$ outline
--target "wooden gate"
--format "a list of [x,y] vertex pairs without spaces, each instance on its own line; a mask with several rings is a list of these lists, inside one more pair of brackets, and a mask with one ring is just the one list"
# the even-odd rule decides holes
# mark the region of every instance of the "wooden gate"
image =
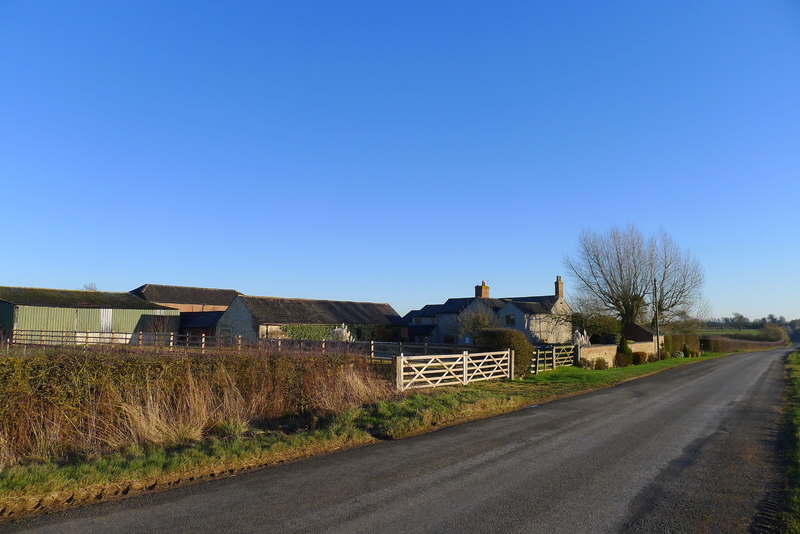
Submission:
[[497,352],[432,355],[406,356],[402,354],[396,358],[396,386],[402,391],[409,389],[455,385],[465,385],[471,382],[513,377],[513,351],[507,350]]
[[530,374],[537,374],[544,371],[553,370],[561,366],[570,366],[574,364],[577,352],[574,345],[556,345],[552,346],[535,347],[529,370]]

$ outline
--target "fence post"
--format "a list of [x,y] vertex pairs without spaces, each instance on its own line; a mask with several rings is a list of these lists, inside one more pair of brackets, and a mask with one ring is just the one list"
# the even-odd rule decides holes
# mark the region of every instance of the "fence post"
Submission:
[[174,343],[174,332],[170,332],[169,335],[169,348],[170,352],[172,352]]
[[201,354],[204,354],[205,352],[206,340],[206,335],[207,334],[203,333],[201,335]]
[[514,377],[515,351],[511,349],[508,349],[509,365],[509,379],[513,379]]
[[138,334],[138,346],[141,347],[143,343],[143,335],[142,331],[139,331]]
[[578,344],[574,346],[574,353],[573,362],[576,366],[580,364],[581,354],[581,346],[582,345]]
[[237,334],[237,353],[241,352],[242,341],[242,337],[240,333],[238,336]]
[[282,340],[280,339],[278,339],[277,342],[277,352],[280,353],[281,351]]
[[400,391],[404,391],[403,376],[403,369],[404,365],[403,358],[403,354],[401,353],[396,357],[394,358],[395,364],[395,374],[396,386]]
[[424,355],[428,355],[428,344],[426,341],[424,344]]
[[326,339],[324,338],[323,337],[321,346],[322,348],[322,352],[323,356],[325,354],[326,346]]
[[468,380],[468,351],[463,351],[462,355],[463,359],[463,384],[467,386]]
[[374,340],[371,340],[370,343],[370,361],[373,362],[374,362],[375,356],[375,344]]
[[538,376],[539,369],[539,365],[540,353],[539,348],[535,349],[535,363],[534,374]]

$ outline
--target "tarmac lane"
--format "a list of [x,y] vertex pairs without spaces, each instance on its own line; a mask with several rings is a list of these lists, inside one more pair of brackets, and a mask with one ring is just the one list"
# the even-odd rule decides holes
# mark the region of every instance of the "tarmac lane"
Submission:
[[484,532],[488,533],[733,532],[771,531],[777,513],[782,472],[779,453],[781,408],[786,348],[699,362],[612,387],[409,439],[391,441],[215,481],[1,525],[0,532],[63,533],[141,533],[326,532],[355,533]]

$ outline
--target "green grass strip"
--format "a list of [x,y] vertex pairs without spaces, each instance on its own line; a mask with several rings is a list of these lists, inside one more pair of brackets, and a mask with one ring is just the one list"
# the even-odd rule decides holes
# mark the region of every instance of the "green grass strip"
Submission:
[[792,352],[787,361],[787,373],[788,377],[785,413],[785,422],[787,426],[787,445],[786,449],[787,469],[787,509],[783,515],[784,531],[792,533],[800,533],[800,352]]

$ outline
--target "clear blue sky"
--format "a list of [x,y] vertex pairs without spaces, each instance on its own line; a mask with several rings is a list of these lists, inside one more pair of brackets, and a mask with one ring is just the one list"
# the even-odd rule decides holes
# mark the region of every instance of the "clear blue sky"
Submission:
[[390,302],[400,313],[454,296],[469,296],[475,284],[487,279],[495,296],[551,294],[555,275],[566,275],[562,257],[575,251],[579,231],[634,223],[646,234],[662,228],[699,258],[707,275],[705,293],[717,317],[737,312],[759,317],[771,313],[800,319],[798,229],[800,194],[800,4],[792,1],[631,2],[117,2],[36,2],[0,0],[0,194],[3,198],[0,285],[76,288],[93,281],[99,289],[125,291],[147,282],[232,288],[249,294]]

